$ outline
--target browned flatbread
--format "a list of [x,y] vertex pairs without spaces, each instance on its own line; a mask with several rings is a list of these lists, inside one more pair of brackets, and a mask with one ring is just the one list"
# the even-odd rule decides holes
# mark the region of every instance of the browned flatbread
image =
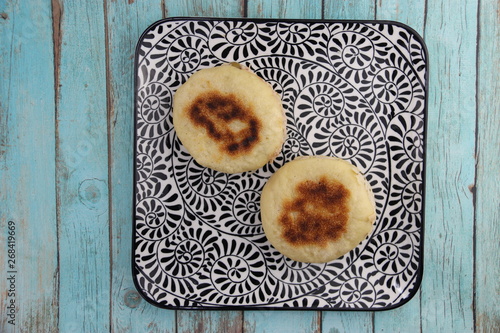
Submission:
[[261,217],[265,234],[272,245],[285,256],[297,261],[313,263],[321,263],[333,260],[349,252],[361,242],[370,232],[376,216],[373,195],[369,185],[356,168],[348,162],[337,158],[312,156],[312,157],[300,158],[286,164],[273,175],[264,187],[261,198]]
[[225,65],[201,70],[192,75],[177,91],[174,96],[173,107],[173,124],[180,141],[187,150],[199,164],[225,173],[236,173],[258,169],[277,156],[285,139],[285,117],[280,97],[268,83],[246,68],[238,65]]

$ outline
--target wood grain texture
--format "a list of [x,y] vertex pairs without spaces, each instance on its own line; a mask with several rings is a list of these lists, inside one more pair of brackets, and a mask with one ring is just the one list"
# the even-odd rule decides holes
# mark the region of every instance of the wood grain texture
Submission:
[[467,332],[473,330],[473,219],[474,215],[472,195],[468,187],[474,183],[475,166],[474,151],[476,113],[475,106],[477,1],[434,1],[428,1],[425,37],[429,53],[430,80],[429,91],[427,151],[427,177],[425,229],[424,262],[424,278],[421,289],[421,308],[422,330],[444,332]]
[[276,1],[254,0],[247,0],[247,16],[253,18],[277,18],[300,19],[321,18],[322,10],[321,1],[299,0],[284,0]]
[[142,33],[153,23],[162,18],[162,1],[144,3],[140,1],[130,3],[122,1],[108,1],[106,9],[107,52],[108,57],[107,66],[108,116],[110,156],[109,167],[110,176],[111,210],[110,218],[111,228],[111,300],[111,331],[116,332],[175,332],[175,311],[168,311],[157,308],[143,300],[134,287],[131,271],[132,218],[133,206],[132,201],[133,193],[133,149],[134,107],[133,103],[134,87],[134,58],[136,45]]
[[425,28],[426,16],[427,14],[425,1],[395,0],[389,1],[378,1],[375,7],[375,13],[374,18],[377,20],[383,20],[396,21],[406,25],[415,30],[422,37]]
[[108,199],[108,137],[107,133],[105,43],[103,3],[99,1],[63,1],[61,5],[61,41],[59,77],[60,90],[57,99],[57,170],[56,174],[59,234],[60,283],[59,306],[59,329],[63,332],[100,332],[109,331],[110,295],[110,265]]
[[[49,332],[57,329],[57,302],[58,292],[56,212],[55,191],[55,129],[54,123],[55,111],[52,27],[50,1],[12,1],[0,3],[0,217],[0,261],[1,265],[0,282],[0,332],[24,331],[29,332]],[[9,220],[15,223],[14,247],[7,247]],[[15,303],[13,313],[8,307],[12,299]],[[15,325],[9,324],[8,320],[14,320]]]
[[177,333],[199,333],[203,332],[226,333],[235,333],[242,332],[242,317],[240,311],[218,311],[202,310],[200,311],[177,311]]
[[414,29],[421,35],[423,34],[426,15],[426,1],[395,0],[384,0],[382,1],[377,1],[375,9],[377,20],[386,20],[397,21],[407,25]]
[[321,312],[317,311],[269,311],[264,310],[260,311],[245,311],[244,316],[244,333],[286,333],[290,332],[299,333],[318,333],[322,332],[321,319]]
[[244,5],[244,1],[218,0],[220,1],[204,0],[181,0],[177,1],[167,0],[165,3],[165,11],[166,17],[176,17],[185,16],[190,17],[194,16],[201,17],[224,17],[228,18],[233,17],[240,17],[244,15],[245,6]]
[[347,332],[345,333],[354,332],[361,333],[365,332],[367,333],[374,332],[373,313],[371,312],[329,312],[323,311],[322,329],[321,332],[326,333],[340,333]]
[[367,0],[360,1],[352,0],[346,1],[324,1],[323,6],[323,14],[325,19],[341,19],[350,20],[354,19],[361,20],[373,20],[375,16],[375,1]]
[[[419,290],[416,295],[406,303],[395,309],[381,312],[374,313],[373,318],[373,322],[374,332],[400,332],[413,333],[422,332],[421,325],[421,312],[420,308],[422,304]],[[399,317],[399,321],[395,319]]]
[[476,182],[471,191],[475,191],[475,236],[475,291],[476,331],[481,332],[494,332],[500,330],[500,269],[498,264],[500,260],[500,137],[500,9],[500,3],[496,1],[481,1],[479,9],[478,73],[477,112]]

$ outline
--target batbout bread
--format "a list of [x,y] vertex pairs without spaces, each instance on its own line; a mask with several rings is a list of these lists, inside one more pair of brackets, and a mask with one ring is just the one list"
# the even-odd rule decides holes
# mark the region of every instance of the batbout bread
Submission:
[[186,149],[199,164],[226,173],[236,173],[258,169],[276,157],[279,153],[285,138],[285,116],[280,97],[268,83],[247,68],[238,64],[233,63],[200,70],[192,75],[175,93],[173,103],[173,124],[178,137]]
[[376,216],[373,194],[369,185],[357,168],[347,161],[331,157],[311,156],[288,162],[272,175],[264,187],[261,197],[261,219],[266,236],[272,245],[285,256],[296,261],[311,263],[324,263],[338,258],[352,250],[371,232]]

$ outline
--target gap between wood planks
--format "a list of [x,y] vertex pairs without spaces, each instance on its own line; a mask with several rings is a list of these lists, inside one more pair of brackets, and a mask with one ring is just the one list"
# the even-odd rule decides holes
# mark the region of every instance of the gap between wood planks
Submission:
[[61,27],[62,6],[59,0],[51,0],[52,8],[52,16],[53,38],[54,66],[54,84],[56,103],[56,113],[57,111],[57,102],[59,94],[60,67],[61,59],[61,40],[62,42]]
[[[59,128],[57,120],[59,116],[59,101],[61,50],[62,39],[61,30],[61,26],[62,6],[59,0],[51,0],[52,18],[53,40],[54,68],[54,105],[55,141],[55,179],[58,180],[57,176],[61,169],[61,165],[59,135]],[[59,326],[59,306],[60,274],[60,261],[59,254],[60,244],[59,240],[60,226],[60,215],[61,199],[58,193],[57,180],[55,185],[56,203],[56,247],[57,251],[56,266],[56,270],[54,274],[54,289],[56,294],[53,300],[58,303],[53,305],[56,307],[55,312],[58,315],[55,321]]]
[[[109,40],[108,10],[107,9],[108,1],[103,1],[104,28],[105,48],[105,82],[106,88],[107,128],[107,136],[108,172],[107,186],[108,188],[108,228],[109,264],[110,269],[109,282],[110,287],[109,300],[109,324],[110,330],[112,333],[114,328],[113,326],[114,322],[112,317],[113,311],[113,244],[112,240],[113,234],[113,205],[112,168],[113,164],[112,153],[112,130],[116,125],[116,118],[113,100],[113,92],[110,61]],[[134,2],[133,0],[128,0],[129,5]]]

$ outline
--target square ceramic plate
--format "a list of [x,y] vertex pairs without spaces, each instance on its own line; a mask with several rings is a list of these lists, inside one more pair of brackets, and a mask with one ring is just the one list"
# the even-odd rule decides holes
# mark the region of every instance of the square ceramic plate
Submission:
[[[147,29],[138,42],[135,61],[135,156],[133,252],[133,275],[137,288],[146,300],[160,307],[183,309],[243,308],[365,310],[381,310],[394,308],[408,301],[417,291],[422,275],[424,191],[424,151],[427,96],[427,55],[423,41],[412,29],[395,22],[369,21],[307,21],[232,19],[174,18],[157,22]],[[260,193],[267,179],[283,164],[297,156],[328,155],[348,160],[359,168],[372,186],[376,199],[377,219],[372,233],[356,248],[341,258],[325,264],[304,264],[285,258],[270,245],[263,232],[260,219]],[[287,119],[287,138],[281,153],[276,160],[251,173],[225,174],[202,167],[193,160],[180,143],[173,128],[171,115],[172,99],[179,86],[198,70],[233,61],[240,62],[270,83],[281,96]]]

